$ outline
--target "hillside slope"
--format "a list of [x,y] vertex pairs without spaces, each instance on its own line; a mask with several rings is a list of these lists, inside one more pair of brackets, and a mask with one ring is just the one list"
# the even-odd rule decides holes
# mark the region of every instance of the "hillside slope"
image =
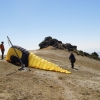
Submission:
[[78,56],[75,53],[76,58],[75,69],[71,69],[70,63],[68,58],[70,54],[71,53],[63,50],[53,50],[52,47],[49,47],[49,48],[38,50],[30,50],[30,52],[32,52],[36,54],[36,55],[40,57],[56,64],[63,68],[68,70],[71,71],[71,74],[67,74],[56,72],[48,71],[37,69],[31,68],[31,71],[18,71],[19,66],[16,66],[7,62],[4,60],[0,60],[0,100],[99,100],[100,98],[100,61],[97,61],[86,57]]

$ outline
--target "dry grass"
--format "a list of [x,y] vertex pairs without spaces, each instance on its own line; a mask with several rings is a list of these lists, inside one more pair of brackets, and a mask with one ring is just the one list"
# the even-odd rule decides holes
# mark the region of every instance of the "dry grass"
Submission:
[[68,58],[70,54],[69,52],[62,50],[53,50],[52,47],[47,48],[42,50],[33,50],[29,51],[32,52],[44,59],[48,59],[47,60],[56,64],[63,68],[68,70],[72,72],[71,74],[67,74],[49,71],[42,70],[38,69],[31,68],[31,71],[18,71],[18,66],[16,66],[7,62],[4,60],[0,60],[0,100],[100,100],[100,61],[97,61],[86,57],[78,56],[75,54],[77,60],[75,64],[75,69],[71,69],[70,67],[70,63]]

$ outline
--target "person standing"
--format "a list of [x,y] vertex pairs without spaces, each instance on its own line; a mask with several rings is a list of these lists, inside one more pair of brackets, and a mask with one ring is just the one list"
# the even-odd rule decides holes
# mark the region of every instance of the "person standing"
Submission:
[[73,53],[71,53],[69,57],[71,64],[71,68],[74,68],[74,64],[76,60],[76,59]]
[[5,50],[4,45],[4,41],[3,43],[2,41],[0,46],[1,52],[2,54],[1,59],[4,59],[4,52]]

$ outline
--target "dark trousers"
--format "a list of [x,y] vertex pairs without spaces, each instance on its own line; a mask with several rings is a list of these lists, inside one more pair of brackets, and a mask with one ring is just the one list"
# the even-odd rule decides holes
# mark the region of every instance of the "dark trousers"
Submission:
[[1,50],[2,55],[1,58],[2,59],[4,59],[4,50]]
[[76,61],[72,60],[71,61],[71,67],[74,68],[74,62]]
[[74,67],[74,63],[71,62],[71,65],[73,69]]

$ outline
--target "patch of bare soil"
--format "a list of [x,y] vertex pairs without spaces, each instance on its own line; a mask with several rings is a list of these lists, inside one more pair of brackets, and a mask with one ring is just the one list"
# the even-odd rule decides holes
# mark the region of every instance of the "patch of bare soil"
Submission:
[[76,58],[75,69],[71,69],[71,67],[70,62],[68,58],[70,54],[68,51],[60,50],[55,50],[51,47],[48,47],[50,48],[39,50],[33,50],[29,51],[32,52],[36,54],[38,56],[51,62],[56,64],[65,69],[72,72],[70,73],[72,74],[66,74],[58,72],[48,71],[32,68],[31,67],[31,71],[18,71],[19,66],[16,66],[12,64],[7,62],[4,60],[0,60],[0,100],[100,100],[100,61],[98,61],[85,57],[75,55]]

